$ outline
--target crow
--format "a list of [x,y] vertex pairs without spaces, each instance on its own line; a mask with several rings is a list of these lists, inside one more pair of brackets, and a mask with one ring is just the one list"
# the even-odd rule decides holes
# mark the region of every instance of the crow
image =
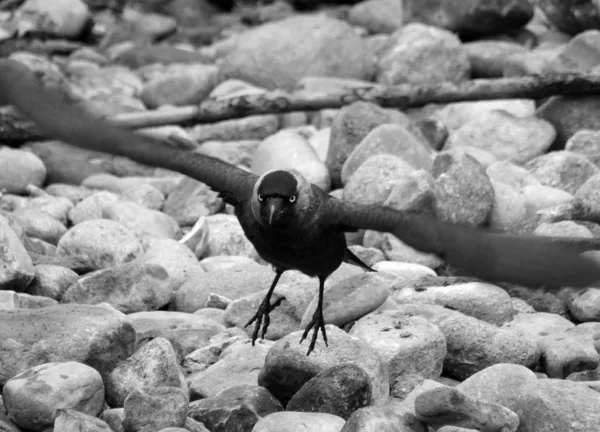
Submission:
[[275,277],[264,299],[248,324],[255,322],[252,339],[253,345],[262,327],[261,338],[265,336],[269,323],[269,314],[281,299],[271,305],[271,296],[283,272],[294,269],[319,279],[318,305],[302,336],[300,343],[313,331],[307,354],[313,351],[320,330],[326,345],[327,341],[323,315],[323,294],[325,281],[344,261],[370,269],[348,249],[344,233],[364,229],[391,233],[407,244],[421,251],[438,255],[450,265],[468,274],[489,281],[501,281],[536,287],[544,285],[586,287],[600,280],[600,264],[580,253],[593,246],[577,246],[573,239],[510,235],[441,221],[431,216],[395,210],[376,205],[362,205],[338,200],[308,181],[296,170],[275,170],[257,176],[216,158],[180,148],[170,143],[122,128],[94,116],[66,101],[58,91],[44,87],[27,67],[13,60],[0,60],[0,103],[13,105],[33,121],[44,135],[84,148],[125,156],[144,164],[174,170],[206,184],[216,191],[224,201],[232,206],[244,232],[262,258],[273,265]]

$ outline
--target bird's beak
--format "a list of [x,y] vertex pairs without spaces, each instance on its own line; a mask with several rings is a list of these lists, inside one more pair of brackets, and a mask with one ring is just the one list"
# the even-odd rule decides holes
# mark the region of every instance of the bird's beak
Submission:
[[269,225],[271,225],[274,220],[276,220],[283,206],[283,199],[281,198],[269,198],[267,203],[268,205],[268,217]]

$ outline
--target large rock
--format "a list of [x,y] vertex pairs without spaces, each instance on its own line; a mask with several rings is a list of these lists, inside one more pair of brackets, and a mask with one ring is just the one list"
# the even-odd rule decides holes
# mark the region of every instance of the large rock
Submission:
[[110,307],[71,304],[46,307],[39,309],[19,309],[12,311],[0,311],[0,384],[4,384],[9,379],[18,373],[35,366],[49,362],[76,361],[89,365],[99,371],[105,378],[114,367],[132,354],[135,338],[135,333],[123,314]]
[[[300,78],[312,75],[334,76],[347,78],[368,79],[372,76],[374,59],[363,40],[344,22],[323,16],[299,16],[260,26],[241,35],[235,47],[224,59],[221,71],[226,78],[238,78],[271,89],[281,87],[293,87]],[[302,35],[302,42],[298,43],[298,35]]]

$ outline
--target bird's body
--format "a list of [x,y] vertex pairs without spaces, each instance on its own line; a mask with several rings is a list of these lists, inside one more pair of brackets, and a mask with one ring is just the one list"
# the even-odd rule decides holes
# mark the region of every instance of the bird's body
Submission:
[[253,336],[254,343],[261,328],[263,337],[269,324],[269,313],[281,300],[270,304],[271,295],[282,273],[294,269],[319,279],[318,306],[301,339],[314,327],[309,353],[313,348],[320,328],[326,343],[326,336],[322,311],[325,279],[346,260],[369,270],[347,248],[344,232],[367,229],[391,233],[409,245],[421,251],[436,254],[465,273],[491,281],[502,281],[537,287],[541,285],[557,288],[563,285],[584,287],[600,281],[600,263],[579,254],[589,248],[585,240],[575,243],[570,239],[529,236],[512,236],[444,222],[428,216],[399,211],[375,205],[364,205],[341,202],[310,183],[294,170],[278,170],[258,176],[244,171],[219,159],[173,146],[161,140],[129,131],[102,120],[69,103],[58,92],[42,86],[33,73],[24,66],[12,60],[0,60],[0,102],[12,104],[33,120],[45,135],[84,148],[125,156],[144,164],[175,170],[206,184],[218,192],[225,202],[234,206],[236,215],[246,235],[261,256],[275,268],[275,278],[265,298],[250,323],[256,321]]

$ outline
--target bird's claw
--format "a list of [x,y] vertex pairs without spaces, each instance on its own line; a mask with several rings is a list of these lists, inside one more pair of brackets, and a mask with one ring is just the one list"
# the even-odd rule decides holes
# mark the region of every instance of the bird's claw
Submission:
[[307,353],[307,357],[314,350],[318,335],[320,329],[321,331],[325,345],[328,346],[328,342],[325,328],[325,324],[323,314],[321,308],[317,308],[314,313],[312,319],[306,327],[301,338],[300,342],[301,344],[306,337],[312,328],[313,332],[310,344]]
[[254,346],[262,323],[262,327],[261,340],[265,337],[270,321],[269,313],[274,309],[281,304],[285,297],[280,297],[271,305],[268,298],[264,299],[259,306],[257,311],[251,319],[246,323],[244,327],[247,327],[255,321],[256,321],[252,336],[252,345]]

